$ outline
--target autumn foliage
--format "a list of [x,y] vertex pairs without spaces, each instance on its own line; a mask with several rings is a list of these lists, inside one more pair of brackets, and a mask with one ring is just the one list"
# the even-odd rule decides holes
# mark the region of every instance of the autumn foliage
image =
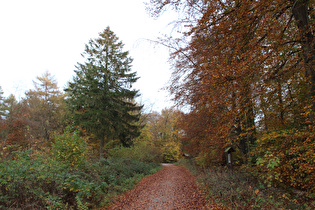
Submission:
[[179,117],[181,113],[180,111],[170,108],[166,108],[161,111],[161,113],[155,112],[143,114],[142,119],[143,128],[141,134],[135,141],[135,143],[140,143],[146,145],[150,147],[152,152],[149,156],[154,156],[156,155],[159,160],[163,162],[175,162],[179,160],[182,154],[181,147],[181,142],[180,140],[182,135],[181,130],[178,125]]
[[304,131],[296,129],[286,129],[288,130],[275,131],[264,135],[258,140],[257,145],[253,154],[258,157],[256,162],[257,166],[254,172],[263,177],[268,185],[276,184],[277,185],[288,185],[303,190],[310,190],[310,192],[315,192],[315,181],[314,177],[315,167],[315,154],[314,131]]
[[314,164],[314,113],[315,75],[314,66],[315,59],[314,22],[314,1],[307,0],[241,1],[228,0],[224,1],[192,1],[188,0],[174,1],[151,0],[151,4],[148,8],[153,16],[158,16],[168,9],[172,9],[180,14],[177,23],[181,35],[166,38],[159,41],[171,49],[170,59],[173,65],[173,73],[169,89],[177,104],[189,111],[182,116],[181,127],[185,131],[183,139],[185,149],[195,156],[197,161],[204,166],[225,164],[224,148],[233,146],[236,150],[235,164],[247,163],[250,171],[263,178],[268,184],[284,185],[307,191],[314,192],[315,169]]
[[[176,162],[184,154],[204,169],[211,167],[225,166],[227,162],[226,148],[234,148],[232,165],[251,173],[267,186],[278,186],[302,191],[309,198],[314,198],[315,188],[315,43],[314,33],[315,21],[315,0],[304,0],[151,0],[147,7],[152,16],[157,17],[170,8],[180,14],[175,26],[178,32],[174,36],[161,38],[159,42],[170,49],[170,60],[173,72],[168,89],[181,111],[170,108],[158,112],[142,113],[142,105],[137,104],[138,91],[131,86],[139,79],[131,67],[132,59],[127,51],[123,51],[123,44],[108,26],[101,34],[99,38],[90,40],[84,52],[85,63],[78,63],[75,71],[76,75],[63,94],[53,76],[48,71],[35,79],[34,88],[25,93],[25,97],[17,101],[13,95],[5,99],[0,88],[0,159],[0,207],[25,208],[29,205],[57,208],[87,207],[89,202],[100,203],[105,193],[110,193],[113,188],[123,191],[121,184],[131,186],[134,181],[157,166],[150,162]],[[65,130],[67,126],[79,131]],[[253,191],[254,195],[258,196],[259,192]]]
[[[24,97],[18,100],[12,95],[6,98],[0,86],[0,208],[39,209],[47,208],[52,209],[86,209],[99,207],[107,205],[114,196],[130,188],[142,177],[160,169],[156,159],[149,157],[155,149],[143,144],[134,144],[135,140],[140,134],[139,130],[142,126],[139,122],[142,107],[135,100],[139,92],[131,86],[138,78],[131,68],[132,59],[127,51],[122,51],[124,45],[112,31],[107,27],[98,39],[91,39],[87,45],[84,53],[86,61],[77,65],[76,75],[64,91],[60,90],[54,77],[47,71],[33,82],[34,88],[26,91]],[[129,151],[137,147],[137,151],[128,156],[123,151]],[[110,157],[110,151],[117,150],[122,151]],[[176,159],[179,154],[179,146],[176,151]]]

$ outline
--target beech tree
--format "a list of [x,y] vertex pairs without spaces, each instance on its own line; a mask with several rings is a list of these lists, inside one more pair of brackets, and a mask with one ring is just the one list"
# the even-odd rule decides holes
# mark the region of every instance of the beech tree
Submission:
[[123,51],[123,44],[108,26],[104,31],[100,33],[98,38],[90,40],[86,46],[83,55],[85,62],[77,64],[73,81],[69,83],[68,87],[65,91],[67,92],[67,100],[70,108],[73,112],[73,119],[75,123],[95,136],[100,142],[100,157],[103,157],[104,153],[103,149],[105,142],[115,139],[119,139],[124,146],[132,145],[132,139],[139,135],[139,127],[136,123],[139,119],[142,106],[136,105],[135,99],[138,95],[138,90],[132,89],[133,83],[137,81],[136,72],[132,72],[131,67],[132,59],[129,55],[128,51]]
[[[183,121],[183,127],[189,144],[195,146],[195,151],[201,150],[207,155],[199,154],[200,158],[215,158],[211,154],[214,148],[223,154],[224,147],[232,145],[240,150],[243,154],[244,160],[250,160],[262,167],[265,174],[273,179],[281,179],[290,185],[295,187],[306,188],[307,183],[301,177],[305,176],[313,180],[314,162],[306,158],[314,149],[314,94],[315,77],[314,68],[315,47],[314,34],[314,1],[307,0],[241,1],[229,0],[225,1],[211,0],[151,0],[149,8],[153,15],[158,16],[166,9],[173,9],[181,13],[181,19],[176,22],[186,26],[182,37],[175,39],[169,38],[162,41],[164,45],[169,46],[172,51],[171,57],[174,69],[171,82],[170,90],[178,104],[188,105],[190,112]],[[288,174],[284,168],[299,168],[294,175]],[[267,163],[275,160],[279,160],[273,169],[268,168]],[[200,119],[204,120],[204,124],[197,123]],[[308,170],[307,174],[299,164]],[[299,150],[301,144],[305,150]],[[199,126],[193,129],[193,125]]]
[[[173,1],[151,0],[151,14],[159,16],[166,8],[171,8],[182,13],[180,23],[186,24],[187,31],[183,34],[183,38],[164,43],[174,49],[172,57],[175,61],[172,84],[170,88],[171,92],[179,103],[185,103],[197,108],[206,107],[212,113],[225,112],[225,117],[230,117],[229,123],[220,126],[221,128],[229,126],[232,132],[237,133],[237,140],[240,148],[246,155],[249,151],[249,144],[255,143],[257,126],[255,122],[259,113],[263,112],[266,118],[258,118],[264,120],[268,118],[276,119],[283,125],[284,123],[299,124],[300,122],[290,122],[289,116],[294,115],[294,119],[299,120],[295,109],[290,109],[299,100],[300,105],[311,121],[313,117],[313,94],[314,54],[313,25],[314,4],[310,1],[223,1],[193,1],[187,0]],[[304,91],[308,92],[308,99],[297,96],[294,92],[304,95]],[[273,97],[273,103],[265,103],[266,91],[269,102]],[[300,91],[292,90],[294,84]],[[307,90],[303,89],[304,83],[308,86]],[[182,40],[184,44],[176,44]],[[304,107],[312,107],[306,111]]]

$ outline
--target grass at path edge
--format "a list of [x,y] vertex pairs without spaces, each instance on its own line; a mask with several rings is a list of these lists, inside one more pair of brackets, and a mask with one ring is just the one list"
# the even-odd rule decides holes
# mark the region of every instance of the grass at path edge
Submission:
[[248,174],[242,172],[237,169],[231,170],[225,167],[220,167],[204,169],[200,169],[194,162],[193,160],[183,159],[176,164],[185,166],[191,173],[197,177],[197,184],[206,194],[210,198],[215,200],[218,205],[225,209],[303,209],[315,209],[315,203],[314,199],[309,199],[304,196],[303,192],[281,189],[273,187],[268,187],[258,180]]

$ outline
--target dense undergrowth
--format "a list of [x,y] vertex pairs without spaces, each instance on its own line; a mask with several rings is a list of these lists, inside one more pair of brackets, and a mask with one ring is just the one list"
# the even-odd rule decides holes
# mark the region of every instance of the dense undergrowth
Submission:
[[196,175],[201,188],[206,192],[208,196],[215,200],[220,205],[224,208],[239,209],[315,209],[315,199],[313,198],[305,192],[296,190],[289,188],[284,189],[265,185],[263,181],[256,178],[236,168],[232,170],[227,168],[222,167],[210,168],[201,170],[195,163],[193,160],[180,160],[179,163],[183,165]]
[[0,162],[0,209],[6,208],[61,209],[81,208],[82,209],[89,207],[103,206],[109,203],[111,198],[129,189],[144,176],[156,172],[158,168],[158,164],[154,163],[145,163],[130,159],[118,158],[105,159],[95,162],[84,162],[80,165],[75,167],[35,153],[32,149],[25,152],[16,152],[13,160],[8,160]]
[[[160,164],[150,159],[141,160],[137,155],[132,157],[126,154],[133,150],[130,149],[120,155],[110,156],[106,159],[97,159],[89,154],[87,146],[83,138],[79,137],[79,131],[71,132],[68,127],[62,135],[55,135],[54,141],[50,147],[42,148],[40,150],[32,149],[10,148],[10,146],[2,148],[0,155],[0,209],[85,209],[106,206],[112,201],[114,197],[131,188],[144,176],[154,173],[161,168]],[[117,151],[125,149],[118,148]]]

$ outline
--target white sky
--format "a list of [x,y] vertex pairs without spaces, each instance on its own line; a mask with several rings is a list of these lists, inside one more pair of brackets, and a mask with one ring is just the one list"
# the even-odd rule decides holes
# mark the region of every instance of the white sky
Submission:
[[160,110],[171,105],[167,98],[168,93],[162,90],[168,81],[171,73],[169,64],[167,63],[168,55],[168,50],[162,47],[157,47],[144,39],[150,39],[155,40],[163,34],[169,34],[172,28],[168,24],[176,18],[174,14],[168,13],[157,20],[151,19],[145,10],[144,0],[0,0],[0,84],[6,97],[12,93],[18,98],[22,97],[25,91],[33,88],[33,81],[47,70],[54,76],[58,82],[59,87],[63,88],[68,81],[72,79],[76,63],[82,61],[81,54],[84,50],[84,45],[92,38],[96,38],[100,32],[109,26],[125,45],[125,50],[129,51],[132,58],[134,58],[133,69],[141,77],[135,85],[135,88],[139,89],[142,95],[141,100],[145,105],[146,110]]

